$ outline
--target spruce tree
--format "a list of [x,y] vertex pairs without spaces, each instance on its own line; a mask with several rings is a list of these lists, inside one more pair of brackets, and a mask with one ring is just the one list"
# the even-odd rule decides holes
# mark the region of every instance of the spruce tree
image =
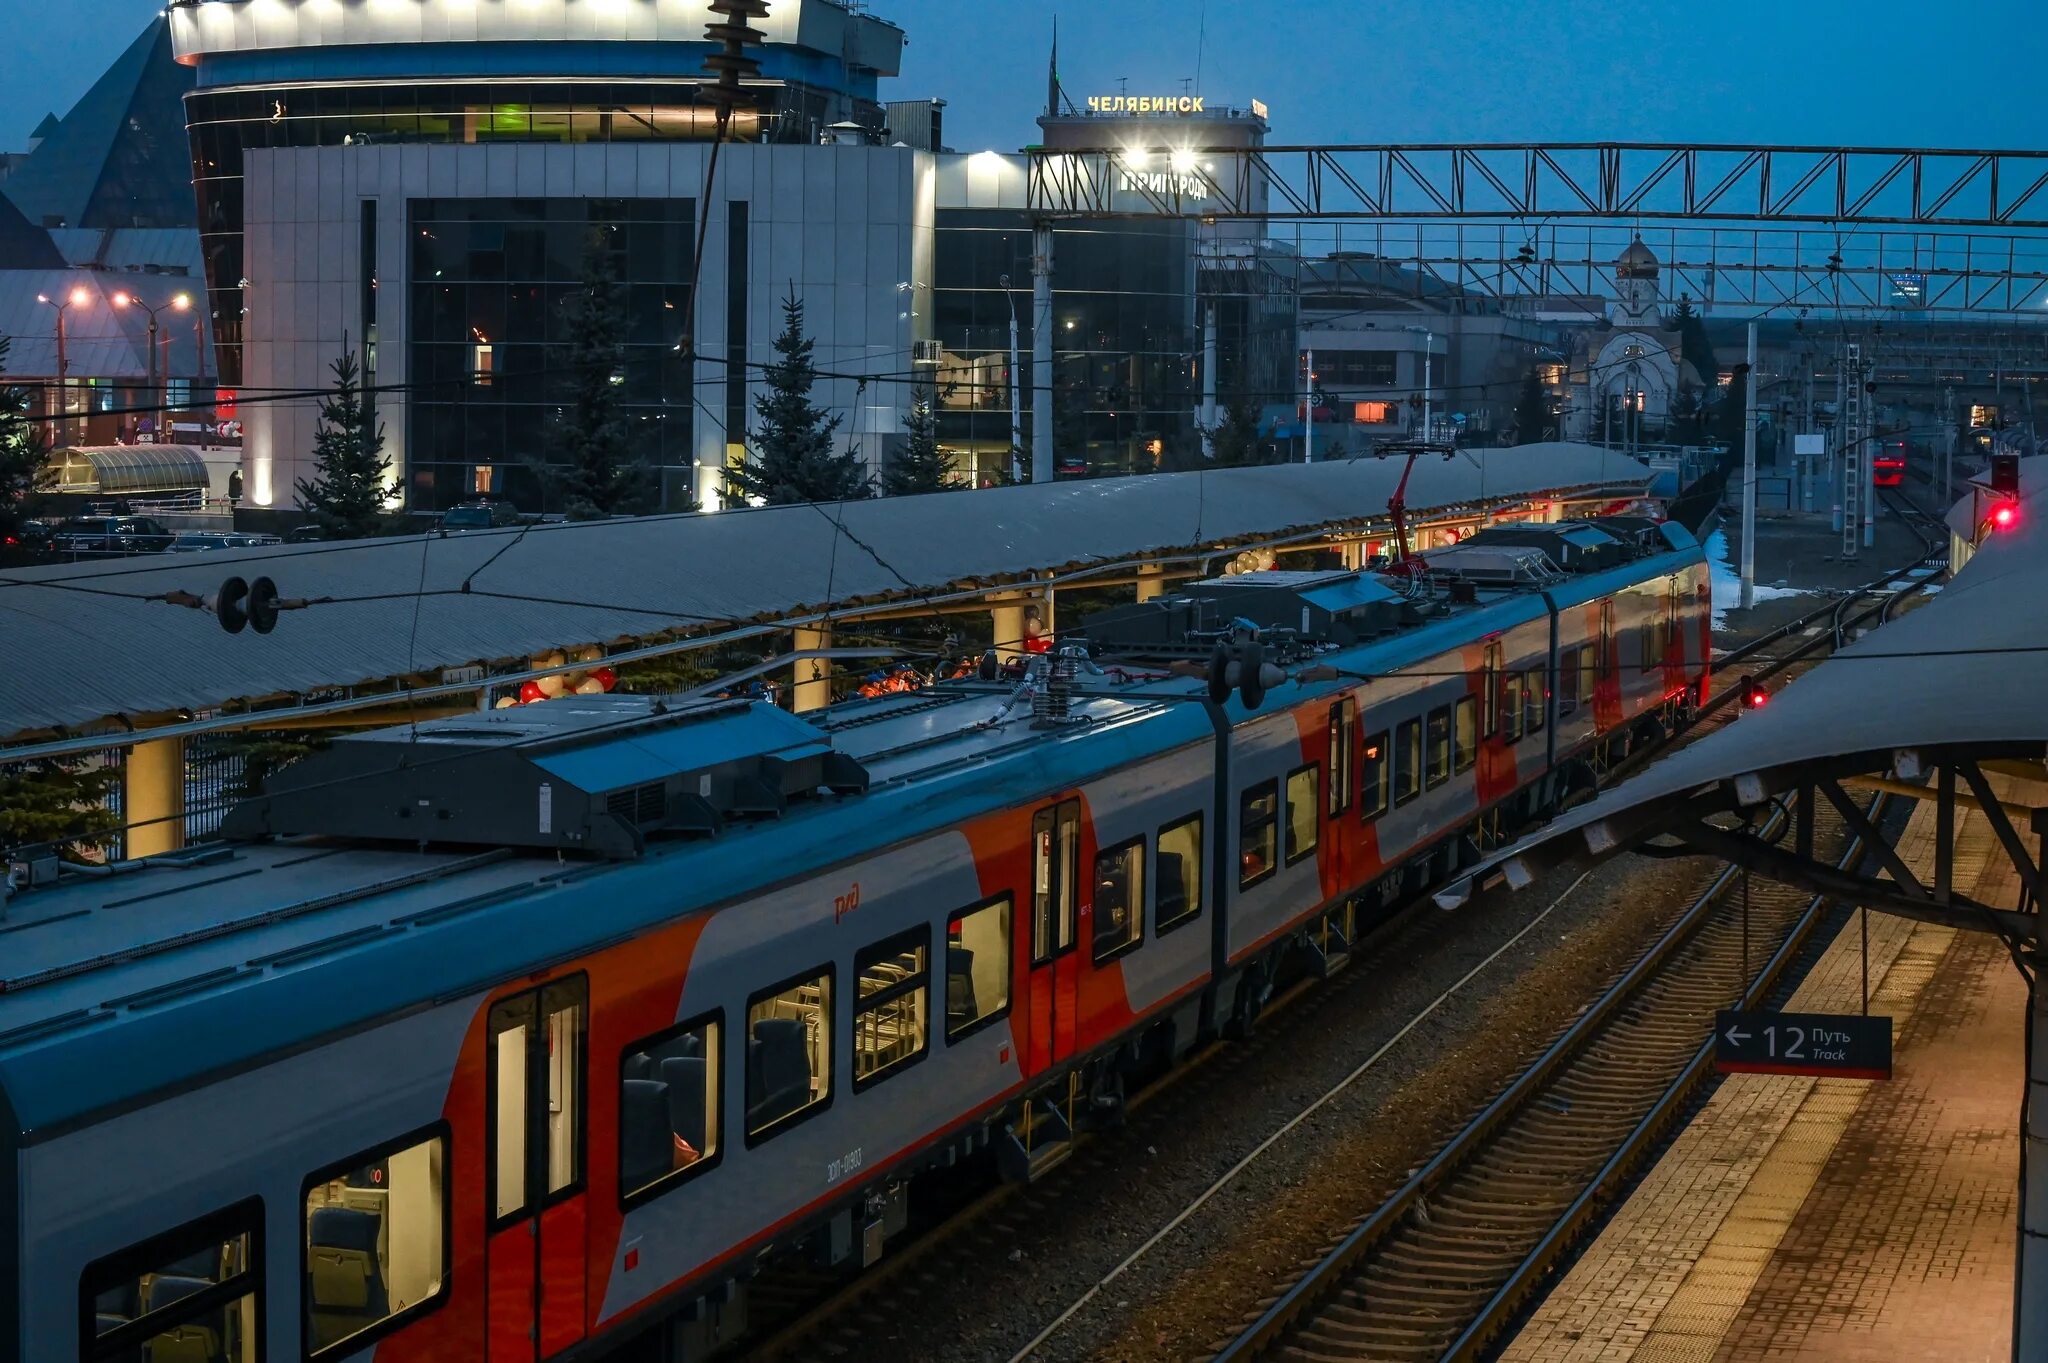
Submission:
[[[35,490],[46,452],[46,441],[40,424],[31,419],[32,397],[29,389],[16,385],[0,385],[0,540],[17,529],[26,511],[26,499]],[[0,376],[5,374],[11,339],[0,334]]]
[[631,455],[629,428],[620,403],[624,371],[625,292],[617,278],[609,228],[596,225],[586,238],[580,292],[571,298],[566,309],[566,339],[562,364],[571,382],[571,405],[556,430],[557,459],[545,465],[543,479],[559,496],[562,511],[568,520],[589,520],[644,513],[652,508],[653,476],[647,464]]
[[120,778],[120,768],[82,758],[30,761],[0,768],[0,851],[48,848],[71,860],[84,860],[88,851],[111,838],[120,821],[104,802]]
[[766,368],[767,392],[755,396],[756,424],[745,460],[727,473],[732,493],[742,499],[759,499],[771,505],[856,499],[869,495],[868,476],[863,459],[853,451],[835,452],[835,435],[840,419],[817,406],[810,397],[816,378],[812,341],[803,331],[803,306],[792,290],[783,302],[785,325],[773,344],[779,358]]
[[1682,295],[1671,320],[1672,327],[1678,331],[1681,358],[1692,365],[1700,384],[1709,392],[1718,384],[1718,364],[1701,315],[1692,305],[1688,296]]
[[1226,404],[1216,426],[1211,433],[1212,466],[1222,467],[1269,464],[1277,461],[1275,452],[1268,449],[1261,438],[1258,409],[1247,399],[1240,399]]
[[1517,439],[1520,444],[1532,444],[1545,440],[1550,420],[1548,397],[1539,369],[1532,366],[1525,376],[1516,406]]
[[314,434],[314,479],[295,481],[300,509],[334,538],[356,538],[376,534],[383,509],[390,463],[382,454],[384,435],[381,425],[374,426],[367,400],[360,387],[360,367],[353,353],[345,352],[331,365],[335,378],[333,394],[323,400]]
[[880,491],[887,496],[909,495],[958,489],[962,485],[954,476],[950,462],[939,448],[932,390],[923,384],[913,390],[911,407],[905,419],[906,442],[884,468],[880,477]]
[[1739,454],[1745,445],[1746,403],[1750,376],[1745,366],[1737,365],[1728,387],[1714,408],[1713,424],[1713,437],[1727,446],[1730,451]]

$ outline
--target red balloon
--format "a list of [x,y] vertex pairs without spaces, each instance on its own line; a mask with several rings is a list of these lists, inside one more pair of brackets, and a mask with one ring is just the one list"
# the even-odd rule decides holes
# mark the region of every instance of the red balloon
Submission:
[[520,703],[531,703],[545,699],[545,694],[536,681],[529,680],[521,685],[519,692]]
[[613,690],[617,682],[617,676],[614,670],[608,667],[599,667],[590,673],[591,678],[599,682],[606,692]]

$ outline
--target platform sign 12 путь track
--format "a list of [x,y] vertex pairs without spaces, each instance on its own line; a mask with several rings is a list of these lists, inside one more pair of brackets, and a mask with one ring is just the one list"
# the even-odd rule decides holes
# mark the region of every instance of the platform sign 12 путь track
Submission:
[[1892,1078],[1892,1021],[1889,1017],[1737,1011],[1723,1010],[1716,1015],[1715,1066],[1720,1073],[1759,1073],[1871,1079]]

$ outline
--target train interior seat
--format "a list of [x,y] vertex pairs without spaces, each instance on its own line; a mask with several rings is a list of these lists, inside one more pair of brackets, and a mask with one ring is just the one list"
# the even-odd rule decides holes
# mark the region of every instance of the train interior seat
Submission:
[[749,1092],[748,1129],[757,1131],[807,1105],[811,1100],[811,1076],[804,1023],[795,1019],[765,1018],[754,1022],[748,1045]]
[[648,1081],[655,1077],[655,1060],[646,1051],[630,1053],[625,1059],[623,1065],[623,1079],[627,1081]]
[[978,1014],[973,976],[974,953],[972,949],[950,943],[947,948],[947,1013],[949,1029],[956,1029],[974,1021]]
[[[215,1363],[223,1358],[224,1341],[220,1332],[203,1317],[199,1321],[189,1322],[153,1336],[148,1343],[149,1363]],[[156,1310],[204,1291],[213,1286],[212,1278],[166,1274],[155,1277],[149,1286],[147,1309]]]
[[389,1314],[379,1248],[383,1218],[372,1212],[351,1206],[326,1206],[311,1212],[308,1251],[309,1287],[316,1346],[343,1337]]
[[1155,921],[1169,921],[1183,914],[1188,906],[1183,867],[1183,856],[1179,853],[1161,851],[1156,854],[1157,878]]
[[[700,1056],[677,1056],[660,1061],[660,1081],[666,1085],[667,1122],[675,1137],[687,1144],[698,1158],[707,1153],[705,1140],[706,1096],[708,1085],[708,1062]],[[688,1159],[679,1148],[676,1153],[679,1160]]]
[[644,1187],[673,1169],[673,1138],[670,1127],[668,1086],[656,1080],[629,1077],[623,1082],[621,1104],[622,1145],[621,1160],[621,1187],[629,1192]]

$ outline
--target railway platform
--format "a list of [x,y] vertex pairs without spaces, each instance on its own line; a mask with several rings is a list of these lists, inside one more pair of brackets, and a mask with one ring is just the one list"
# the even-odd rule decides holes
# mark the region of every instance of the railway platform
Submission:
[[[1501,1355],[1509,1363],[1974,1363],[2010,1356],[2018,1162],[2017,1109],[2024,1082],[2025,987],[1995,938],[1875,913],[1869,916],[1870,1010],[1894,1017],[1895,1068],[1890,1082],[1729,1075]],[[1956,887],[1993,906],[2015,906],[2019,882],[1981,813],[1966,810],[1957,830]],[[1855,1011],[1862,987],[1862,950],[1853,917],[1786,1006],[1793,1011]],[[1934,860],[1934,805],[1921,804],[1897,848],[1918,875]],[[2016,783],[1994,776],[2002,799],[2033,804]]]

